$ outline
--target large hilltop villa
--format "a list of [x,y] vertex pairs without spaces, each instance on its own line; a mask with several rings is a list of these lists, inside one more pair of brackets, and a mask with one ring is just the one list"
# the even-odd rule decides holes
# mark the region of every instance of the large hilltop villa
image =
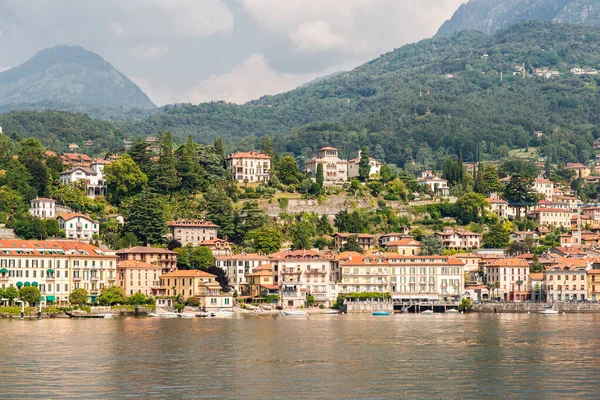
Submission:
[[[361,154],[359,150],[357,158],[347,160],[339,158],[339,149],[332,147],[323,147],[317,151],[317,156],[305,162],[304,166],[305,172],[315,179],[319,163],[323,165],[324,179],[324,184],[331,184],[347,182],[349,179],[359,177],[359,166]],[[376,159],[369,157],[370,175],[374,175],[379,174],[382,164]]]

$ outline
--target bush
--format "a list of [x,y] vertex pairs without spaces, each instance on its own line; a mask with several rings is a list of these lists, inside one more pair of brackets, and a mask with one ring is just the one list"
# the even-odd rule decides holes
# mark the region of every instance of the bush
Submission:
[[183,304],[176,304],[175,303],[174,308],[177,312],[180,312],[184,310],[185,309],[185,305]]
[[319,307],[319,309],[325,309],[326,308],[324,304],[320,304]]
[[185,305],[193,307],[199,307],[200,305],[200,300],[197,298],[193,297],[189,297],[185,302]]

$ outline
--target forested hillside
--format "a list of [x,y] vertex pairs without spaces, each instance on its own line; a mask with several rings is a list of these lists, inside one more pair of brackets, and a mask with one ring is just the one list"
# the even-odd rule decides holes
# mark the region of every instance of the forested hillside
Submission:
[[[158,129],[170,129],[179,140],[191,132],[196,140],[210,143],[216,137],[223,137],[230,148],[244,148],[257,144],[264,134],[272,135],[278,148],[299,155],[310,152],[324,144],[336,145],[349,154],[355,152],[363,145],[382,146],[386,153],[386,161],[403,165],[421,154],[462,152],[466,161],[496,156],[509,148],[539,146],[558,161],[585,161],[590,157],[593,138],[599,135],[600,107],[598,91],[599,75],[574,75],[569,72],[572,67],[597,67],[600,63],[600,29],[574,25],[565,25],[542,22],[525,22],[490,35],[472,31],[426,40],[397,49],[355,69],[314,84],[275,96],[267,96],[241,106],[218,102],[197,105],[170,106],[144,121],[126,125],[126,130],[133,135],[151,134]],[[513,74],[513,66],[524,65],[529,72],[535,67],[560,71],[560,76],[549,78]],[[531,135],[535,129],[546,133],[540,140]]]

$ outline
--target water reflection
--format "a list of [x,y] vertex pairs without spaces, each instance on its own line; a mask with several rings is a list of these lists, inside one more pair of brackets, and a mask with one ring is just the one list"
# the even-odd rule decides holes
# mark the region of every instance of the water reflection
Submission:
[[2,397],[77,398],[153,398],[374,398],[553,398],[596,397],[599,392],[600,340],[595,332],[600,315],[574,315],[544,316],[520,314],[474,315],[399,315],[387,317],[323,315],[301,318],[169,319],[152,319],[0,321],[0,334],[6,342],[2,356],[0,390]]

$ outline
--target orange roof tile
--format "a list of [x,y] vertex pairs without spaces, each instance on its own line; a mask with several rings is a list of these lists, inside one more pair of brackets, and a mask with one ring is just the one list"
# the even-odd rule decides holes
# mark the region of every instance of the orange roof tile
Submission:
[[161,279],[163,277],[169,278],[170,277],[191,277],[189,278],[197,277],[201,277],[216,278],[216,275],[211,274],[204,271],[196,270],[177,270],[161,275]]

